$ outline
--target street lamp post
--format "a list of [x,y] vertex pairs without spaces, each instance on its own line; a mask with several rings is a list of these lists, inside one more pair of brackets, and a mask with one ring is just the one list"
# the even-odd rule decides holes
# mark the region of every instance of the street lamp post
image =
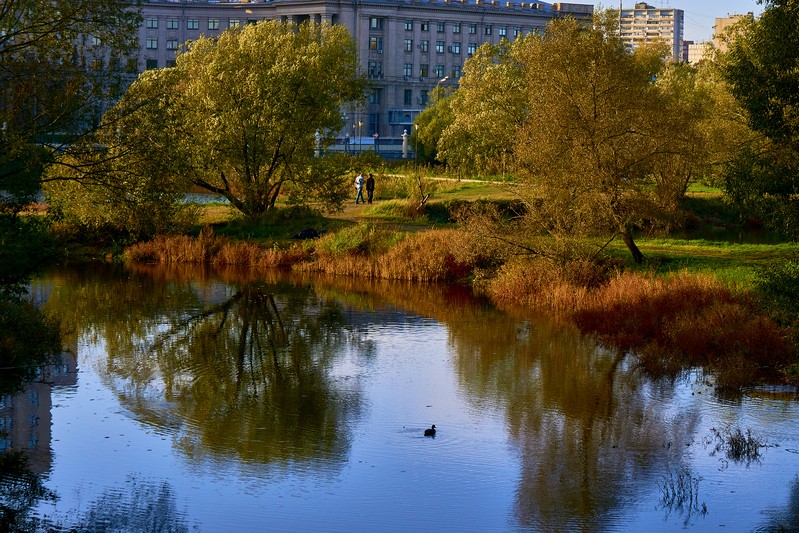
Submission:
[[440,98],[440,85],[445,82],[449,79],[448,75],[440,79],[437,83],[435,87],[435,98],[437,102]]
[[359,119],[358,124],[359,145],[359,154],[363,153],[362,152],[362,131],[363,121]]
[[414,124],[414,129],[415,133],[414,138],[414,168],[415,172],[418,172],[418,128],[419,128],[418,124]]

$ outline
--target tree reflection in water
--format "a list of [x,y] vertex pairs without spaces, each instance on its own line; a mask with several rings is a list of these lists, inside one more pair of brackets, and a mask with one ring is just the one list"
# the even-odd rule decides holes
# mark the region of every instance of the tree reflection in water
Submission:
[[[297,461],[343,462],[349,447],[349,421],[360,413],[358,390],[338,386],[329,374],[334,360],[349,346],[358,349],[345,325],[340,304],[318,297],[308,285],[294,286],[236,276],[233,271],[227,271],[228,278],[216,282],[199,270],[138,267],[136,272],[123,276],[101,271],[76,273],[48,303],[50,312],[71,315],[78,331],[87,331],[106,340],[108,356],[104,379],[137,418],[155,426],[172,428],[176,445],[197,462],[208,456],[234,456],[261,464],[286,464]],[[82,298],[71,297],[78,290]]]
[[660,410],[671,390],[669,385],[657,390],[658,384],[644,381],[622,356],[608,352],[570,328],[542,319],[509,319],[508,315],[497,313],[492,316],[482,313],[479,320],[459,322],[450,329],[458,356],[459,371],[464,387],[473,390],[477,397],[492,398],[505,404],[512,440],[521,452],[523,464],[516,505],[521,524],[549,531],[558,530],[603,529],[602,524],[613,524],[617,515],[635,498],[643,480],[649,479],[654,486],[668,464],[679,462],[681,453],[698,423],[698,413],[665,414]]
[[[607,351],[569,326],[557,324],[546,317],[502,312],[484,304],[458,287],[426,287],[424,291],[401,284],[371,283],[370,297],[423,316],[433,317],[447,326],[461,385],[472,401],[504,406],[512,442],[521,453],[522,467],[516,502],[517,519],[522,526],[544,531],[589,529],[595,531],[612,526],[628,504],[637,500],[642,486],[656,489],[669,465],[680,465],[681,455],[696,429],[700,416],[697,412],[666,413],[661,410],[673,393],[673,383],[644,380],[626,358]],[[348,280],[329,280],[328,285],[341,293],[354,293],[358,284]]]

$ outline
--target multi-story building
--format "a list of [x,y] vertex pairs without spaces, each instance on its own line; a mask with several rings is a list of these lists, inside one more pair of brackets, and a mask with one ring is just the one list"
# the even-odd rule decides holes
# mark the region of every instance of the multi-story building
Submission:
[[620,37],[630,52],[639,46],[650,43],[659,42],[665,42],[670,46],[671,56],[675,61],[681,60],[682,44],[684,32],[684,11],[680,9],[666,8],[657,8],[644,2],[638,2],[633,9],[620,9]]
[[722,52],[727,52],[728,46],[725,35],[729,28],[742,20],[747,18],[751,19],[755,16],[751,12],[745,15],[737,14],[727,15],[729,16],[715,19],[713,42],[713,48]]
[[582,20],[593,15],[593,5],[564,3],[531,3],[513,0],[357,0],[353,2],[334,0],[201,1],[163,0],[142,3],[143,23],[140,32],[142,53],[139,70],[174,66],[175,55],[185,42],[203,35],[212,37],[227,29],[264,20],[344,24],[356,40],[360,66],[373,83],[368,101],[363,108],[343,110],[347,126],[341,133],[369,142],[378,135],[381,140],[398,140],[428,103],[428,94],[438,86],[456,85],[463,72],[464,62],[484,43],[498,43],[503,39],[512,40],[523,35],[543,32],[548,22],[557,17],[572,16]]

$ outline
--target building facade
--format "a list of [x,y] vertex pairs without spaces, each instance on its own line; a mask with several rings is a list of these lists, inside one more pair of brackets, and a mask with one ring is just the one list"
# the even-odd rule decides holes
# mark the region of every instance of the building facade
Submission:
[[143,21],[139,36],[142,50],[139,70],[174,66],[175,56],[185,42],[203,36],[212,37],[227,29],[266,20],[301,23],[307,21],[345,25],[355,38],[361,67],[373,84],[368,101],[362,108],[343,110],[346,126],[341,136],[359,142],[398,140],[428,103],[428,95],[438,86],[455,86],[463,72],[464,62],[485,42],[497,44],[503,39],[512,40],[524,35],[541,33],[552,18],[570,16],[583,20],[593,14],[593,5],[564,3],[531,3],[512,0],[358,0],[351,2],[336,0],[285,0],[220,2],[210,1],[151,1],[142,4]]
[[725,35],[728,29],[741,21],[745,19],[753,19],[755,16],[751,12],[745,15],[737,14],[731,14],[726,17],[718,18],[715,19],[713,42],[713,47],[717,50],[725,53],[728,49],[727,39],[730,37]]
[[680,9],[666,8],[657,8],[644,2],[638,2],[633,9],[620,9],[620,36],[628,50],[632,51],[641,45],[658,42],[664,42],[669,45],[672,59],[679,62],[682,58],[684,27],[684,11]]

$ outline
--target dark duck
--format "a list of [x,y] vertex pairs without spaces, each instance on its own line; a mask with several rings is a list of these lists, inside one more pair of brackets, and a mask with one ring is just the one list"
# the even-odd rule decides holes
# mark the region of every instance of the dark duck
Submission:
[[436,427],[434,423],[430,428],[424,430],[424,436],[435,436],[436,434]]

